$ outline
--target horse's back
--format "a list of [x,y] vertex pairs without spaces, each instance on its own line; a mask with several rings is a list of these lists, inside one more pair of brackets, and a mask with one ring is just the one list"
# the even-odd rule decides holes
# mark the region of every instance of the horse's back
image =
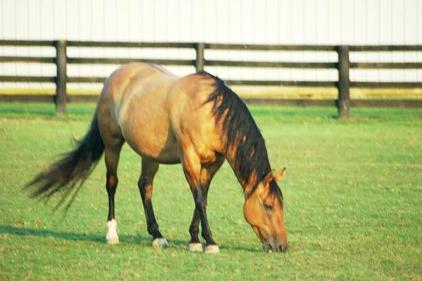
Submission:
[[103,98],[110,99],[117,104],[127,102],[129,96],[136,93],[139,94],[146,93],[143,90],[146,86],[151,84],[166,80],[174,80],[175,77],[161,67],[159,66],[143,63],[132,63],[121,67],[112,73],[105,83],[103,94]]

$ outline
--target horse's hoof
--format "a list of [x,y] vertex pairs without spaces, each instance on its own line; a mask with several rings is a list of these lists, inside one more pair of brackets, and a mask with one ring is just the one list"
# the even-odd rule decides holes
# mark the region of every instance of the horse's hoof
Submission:
[[108,232],[107,230],[106,240],[107,244],[113,245],[119,243],[119,238],[117,232],[117,223],[114,219],[107,222]]
[[207,245],[205,248],[205,253],[208,254],[215,254],[219,253],[219,249],[218,245]]
[[112,245],[119,244],[119,238],[109,238],[111,239],[106,239],[107,244]]
[[201,243],[189,243],[188,248],[189,246],[189,251],[194,252],[201,252],[203,251],[203,247]]
[[166,239],[164,238],[155,238],[152,242],[152,247],[155,248],[165,248],[169,247],[169,245]]

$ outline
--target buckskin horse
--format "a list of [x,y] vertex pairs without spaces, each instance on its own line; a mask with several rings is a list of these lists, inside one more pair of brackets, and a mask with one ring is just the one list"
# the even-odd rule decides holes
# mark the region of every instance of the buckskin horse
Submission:
[[211,180],[226,158],[243,189],[245,202],[243,209],[245,218],[261,241],[264,250],[282,252],[287,250],[287,232],[284,222],[282,193],[277,183],[283,177],[285,169],[276,172],[271,169],[264,140],[255,122],[243,101],[220,79],[205,72],[193,74],[179,78],[157,65],[142,63],[134,63],[118,68],[105,82],[89,130],[75,148],[38,175],[26,186],[34,188],[31,196],[47,200],[53,195],[62,193],[58,205],[68,201],[66,209],[71,205],[80,188],[104,153],[106,169],[106,188],[109,206],[107,220],[108,231],[106,237],[107,244],[115,244],[119,242],[114,209],[114,198],[118,181],[117,170],[121,148],[125,142],[142,157],[141,174],[138,183],[146,218],[148,232],[153,238],[152,245],[156,247],[167,247],[168,243],[161,233],[154,214],[152,201],[153,187],[153,180],[160,164],[182,163],[184,173],[193,195],[195,207],[189,230],[191,237],[188,249],[196,253],[204,250],[198,236],[200,222],[205,245],[205,253],[218,253],[219,248],[213,238],[207,218],[206,208],[208,191]]

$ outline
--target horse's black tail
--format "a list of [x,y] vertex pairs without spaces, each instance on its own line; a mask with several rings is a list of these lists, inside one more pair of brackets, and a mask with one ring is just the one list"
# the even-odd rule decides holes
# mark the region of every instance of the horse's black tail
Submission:
[[48,168],[40,173],[30,182],[26,186],[26,188],[35,188],[30,197],[44,199],[46,202],[50,197],[58,192],[62,193],[62,197],[56,206],[56,210],[70,195],[70,199],[65,207],[68,209],[72,203],[80,189],[83,183],[88,177],[98,162],[102,155],[104,150],[104,145],[99,130],[95,113],[89,130],[83,139],[78,142],[76,148],[66,154],[60,159],[54,163]]

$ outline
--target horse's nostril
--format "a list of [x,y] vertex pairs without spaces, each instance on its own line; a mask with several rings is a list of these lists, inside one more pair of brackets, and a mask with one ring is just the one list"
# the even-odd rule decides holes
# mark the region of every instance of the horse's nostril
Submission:
[[287,245],[280,244],[278,247],[278,250],[281,252],[285,252],[287,249]]
[[264,243],[262,246],[264,251],[269,252],[273,249],[272,248],[270,244],[268,243]]

